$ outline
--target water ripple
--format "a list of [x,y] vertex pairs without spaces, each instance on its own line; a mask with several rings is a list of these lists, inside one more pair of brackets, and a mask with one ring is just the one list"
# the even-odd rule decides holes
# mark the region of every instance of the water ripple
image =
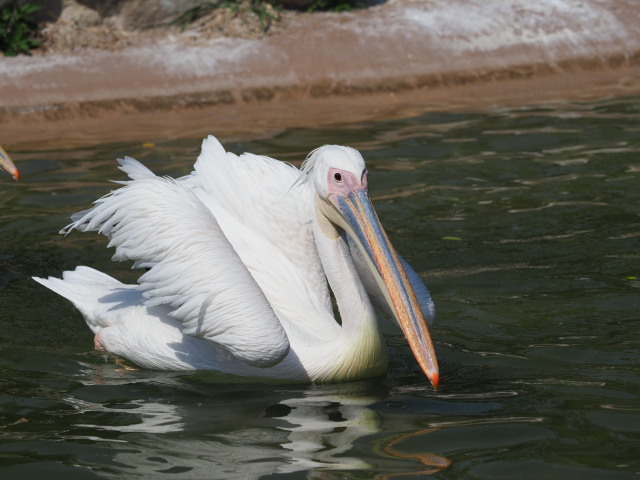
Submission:
[[419,475],[429,461],[451,459],[450,477],[512,478],[523,474],[532,478],[632,477],[638,472],[639,374],[638,282],[640,97],[470,113],[429,113],[413,118],[352,125],[323,130],[291,129],[253,138],[238,136],[232,150],[265,153],[299,165],[309,150],[326,143],[360,147],[370,168],[371,194],[391,240],[427,281],[439,315],[432,331],[442,368],[442,387],[435,392],[422,376],[401,333],[389,334],[392,367],[388,376],[347,385],[263,386],[225,383],[204,374],[176,376],[140,369],[134,372],[121,369],[112,359],[90,354],[92,338],[78,312],[28,280],[32,274],[51,275],[86,262],[121,278],[137,278],[127,265],[113,263],[101,237],[87,235],[57,236],[71,212],[81,210],[113,187],[106,182],[116,174],[113,158],[123,154],[138,157],[160,174],[188,174],[201,141],[172,138],[144,148],[136,144],[112,144],[92,148],[17,152],[24,173],[21,183],[0,176],[0,261],[0,306],[0,340],[0,476],[10,478],[205,478],[215,475],[230,479],[276,478],[391,477],[397,472]]

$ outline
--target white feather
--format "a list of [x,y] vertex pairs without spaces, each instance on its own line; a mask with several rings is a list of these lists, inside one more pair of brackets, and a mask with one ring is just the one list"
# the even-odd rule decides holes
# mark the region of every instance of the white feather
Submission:
[[[136,181],[128,182],[124,187],[97,201],[94,207],[64,229],[65,234],[74,229],[85,231],[97,230],[110,238],[109,246],[117,247],[114,260],[134,260],[137,267],[151,269],[138,280],[147,307],[162,305],[171,307],[171,316],[183,322],[183,333],[210,340],[225,347],[235,356],[251,365],[268,366],[279,362],[287,354],[289,346],[285,332],[264,295],[228,241],[212,214],[189,189],[171,179],[137,175],[142,169],[130,158],[122,163],[129,171],[136,170]],[[238,297],[244,297],[248,301],[238,302]]]

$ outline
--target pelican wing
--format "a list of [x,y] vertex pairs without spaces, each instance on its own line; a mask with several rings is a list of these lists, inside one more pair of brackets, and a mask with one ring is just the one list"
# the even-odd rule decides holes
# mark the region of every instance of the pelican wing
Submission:
[[122,168],[133,180],[122,182],[125,186],[98,200],[93,208],[72,216],[74,221],[60,233],[67,233],[73,229],[84,231],[98,231],[110,239],[109,245],[117,248],[113,260],[134,260],[134,268],[149,269],[139,279],[139,287],[142,291],[145,306],[167,305],[171,310],[171,315],[183,323],[183,333],[209,340],[223,346],[234,356],[253,366],[267,367],[276,364],[285,357],[289,349],[288,338],[277,316],[252,276],[226,237],[212,213],[187,186],[168,178],[159,178],[136,160],[126,158],[120,161]]
[[210,136],[202,142],[202,151],[195,165],[195,173],[181,179],[213,213],[223,231],[278,313],[295,323],[305,322],[308,329],[313,330],[317,326],[315,321],[306,322],[312,312],[322,311],[331,312],[331,304],[326,279],[321,266],[311,227],[312,210],[313,202],[309,201],[308,185],[300,180],[300,170],[288,164],[268,157],[245,153],[239,156],[225,150],[215,137]]

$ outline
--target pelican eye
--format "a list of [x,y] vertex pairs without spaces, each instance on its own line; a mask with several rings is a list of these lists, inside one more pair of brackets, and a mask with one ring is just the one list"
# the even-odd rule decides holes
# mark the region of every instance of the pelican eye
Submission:
[[334,179],[339,182],[343,181],[342,180],[342,177],[340,173],[336,172],[334,175]]

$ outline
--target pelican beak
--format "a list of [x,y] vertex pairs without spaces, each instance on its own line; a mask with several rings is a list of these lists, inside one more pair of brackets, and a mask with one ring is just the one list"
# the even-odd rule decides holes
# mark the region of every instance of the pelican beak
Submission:
[[404,269],[380,222],[369,197],[367,189],[363,187],[351,191],[346,197],[334,193],[329,196],[329,201],[340,215],[332,215],[332,219],[353,237],[363,254],[383,293],[402,329],[413,353],[418,363],[435,388],[439,385],[439,371],[435,352],[427,325],[415,294]]
[[15,180],[19,180],[20,174],[18,170],[5,150],[0,146],[0,167],[9,173]]

